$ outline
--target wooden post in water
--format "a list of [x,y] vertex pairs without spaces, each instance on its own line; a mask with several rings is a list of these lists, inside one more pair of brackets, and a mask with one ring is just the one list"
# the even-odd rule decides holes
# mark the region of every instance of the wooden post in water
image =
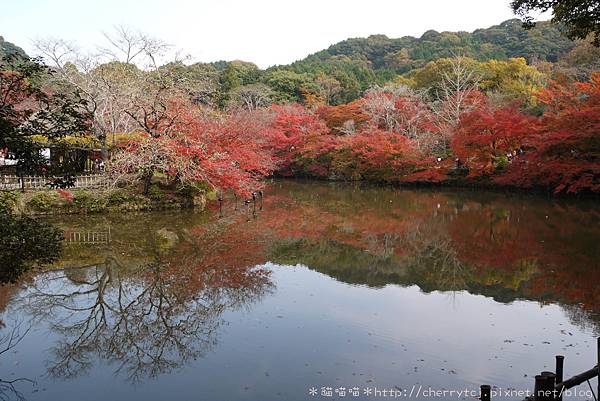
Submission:
[[[556,358],[556,384],[562,384],[562,383],[564,379],[564,356],[560,355],[558,355],[554,358]],[[559,391],[556,396],[556,400],[558,401],[562,401],[562,395],[563,391],[562,388],[557,390]]]
[[538,393],[542,390],[544,377],[540,375],[536,375],[535,377],[534,394],[534,401],[542,401],[542,398],[540,397]]
[[556,375],[551,372],[543,372],[539,375],[535,375],[534,401],[554,401],[554,387]]
[[491,401],[491,386],[489,385],[481,385],[480,388],[480,400],[483,401]]
[[546,372],[542,372],[542,375],[546,377],[546,387],[547,385],[549,391],[547,400],[548,399],[550,401],[554,401],[556,396],[556,391],[555,387],[556,381],[556,375],[554,372],[544,371]]

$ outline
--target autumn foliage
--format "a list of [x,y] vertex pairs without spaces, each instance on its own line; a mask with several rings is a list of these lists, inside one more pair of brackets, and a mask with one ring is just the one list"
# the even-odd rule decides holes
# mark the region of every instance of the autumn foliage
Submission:
[[175,100],[169,104],[167,112],[171,117],[168,127],[159,128],[160,136],[145,135],[128,143],[113,159],[111,166],[113,175],[129,176],[133,173],[138,175],[140,179],[150,177],[159,172],[184,185],[195,182],[203,182],[213,189],[231,189],[240,195],[247,196],[253,191],[260,188],[262,178],[272,173],[274,166],[268,141],[259,134],[262,128],[261,119],[256,116],[246,112],[219,118],[207,116],[187,103]]
[[[594,74],[589,82],[551,85],[535,95],[544,111],[539,116],[529,112],[519,103],[496,102],[480,92],[456,93],[455,97],[465,99],[449,118],[444,102],[429,103],[410,89],[370,91],[364,98],[345,105],[323,107],[313,112],[298,104],[276,105],[251,111],[236,111],[218,114],[179,100],[170,101],[164,126],[159,126],[159,134],[130,143],[123,152],[130,157],[123,167],[128,171],[135,167],[144,174],[157,170],[182,183],[201,181],[213,188],[231,189],[244,197],[261,187],[261,178],[273,174],[284,176],[415,184],[470,184],[545,189],[558,193],[600,192],[600,133],[600,74]],[[150,159],[151,165],[142,168]]]
[[[595,73],[589,82],[560,85],[555,83],[537,93],[536,97],[544,109],[541,117],[530,113],[517,103],[495,102],[482,94],[461,111],[456,126],[449,126],[444,114],[436,114],[436,110],[413,95],[368,94],[364,100],[343,106],[323,107],[314,114],[298,106],[272,109],[276,114],[269,132],[274,141],[275,154],[279,155],[279,173],[288,176],[312,176],[321,178],[401,183],[475,183],[479,185],[545,189],[558,193],[600,192],[600,73]],[[344,132],[344,121],[357,121],[359,116],[361,123],[350,132]],[[449,151],[441,154],[439,144],[449,140]],[[369,116],[369,120],[363,120],[365,114]]]
[[334,106],[324,106],[318,109],[317,112],[318,116],[325,121],[327,127],[331,129],[333,133],[337,133],[341,134],[348,133],[361,128],[363,126],[369,121],[369,117],[364,109],[364,103],[363,99],[359,99],[346,104]]
[[273,158],[278,167],[278,171],[281,175],[290,176],[301,174],[305,168],[311,169],[310,165],[317,164],[320,157],[328,152],[333,139],[325,123],[314,114],[299,105],[289,105],[285,106],[273,106],[272,111],[274,115],[270,126],[263,131],[263,135],[270,141]]
[[585,191],[600,192],[600,73],[594,73],[590,81],[585,83],[576,83],[565,86],[556,83],[540,92],[540,100],[546,105],[546,110],[540,121],[538,129],[524,139],[524,146],[528,149],[523,158],[509,167],[507,172],[496,180],[500,183],[528,188],[538,186],[551,188],[556,192],[575,193]]
[[520,113],[517,107],[494,108],[486,104],[463,116],[458,128],[452,144],[453,153],[469,168],[469,177],[476,177],[493,174],[507,164],[522,151],[521,147],[525,138],[535,132],[536,121],[533,117]]

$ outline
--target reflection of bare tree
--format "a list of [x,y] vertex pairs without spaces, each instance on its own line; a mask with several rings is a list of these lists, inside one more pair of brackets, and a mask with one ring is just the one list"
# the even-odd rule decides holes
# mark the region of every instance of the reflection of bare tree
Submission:
[[581,304],[571,304],[561,303],[560,305],[571,323],[583,330],[593,332],[595,336],[600,335],[600,313],[582,308]]
[[[15,347],[25,336],[29,332],[29,328],[22,330],[22,322],[14,322],[14,323],[8,333],[0,336],[0,357],[1,357]],[[0,379],[0,400],[5,401],[13,399],[19,400],[24,400],[24,398],[16,386],[19,382],[27,382],[34,385],[34,382],[27,378],[22,377],[9,380]],[[0,320],[0,330],[6,327],[5,323]]]
[[395,233],[385,233],[379,236],[376,236],[368,234],[366,238],[367,248],[372,254],[385,258],[390,257],[394,255],[395,247],[399,238],[399,234]]
[[192,359],[200,357],[212,348],[217,340],[217,331],[222,324],[221,314],[227,309],[238,308],[257,300],[272,287],[267,274],[259,268],[248,268],[244,271],[248,285],[241,283],[235,289],[203,284],[216,282],[210,275],[221,274],[217,269],[204,269],[190,270],[158,261],[149,264],[131,274],[120,268],[115,260],[110,260],[104,265],[86,268],[84,274],[69,275],[78,277],[76,284],[68,280],[63,271],[39,276],[31,292],[25,297],[28,307],[35,316],[51,321],[52,329],[62,337],[53,350],[55,358],[49,365],[49,375],[56,377],[72,377],[85,372],[93,365],[95,357],[116,364],[115,374],[125,374],[130,381],[136,382],[145,377],[151,378],[184,365]]
[[440,231],[427,227],[417,226],[410,230],[402,237],[401,242],[403,248],[409,256],[410,260],[410,265],[415,269],[424,270],[428,280],[435,283],[438,289],[448,291],[459,291],[467,288],[468,272],[466,268],[459,258],[451,239]]

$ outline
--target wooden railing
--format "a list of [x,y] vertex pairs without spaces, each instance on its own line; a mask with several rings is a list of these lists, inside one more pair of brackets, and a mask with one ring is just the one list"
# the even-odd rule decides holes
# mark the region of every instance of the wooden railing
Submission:
[[[0,175],[0,190],[20,190],[24,191],[31,190],[39,190],[50,189],[50,179],[42,176],[27,176],[5,175]],[[84,175],[76,176],[74,185],[72,188],[90,189],[107,188],[109,187],[109,182],[105,174],[93,174],[91,175]]]
[[69,244],[106,244],[111,242],[110,228],[106,231],[86,231],[82,232],[78,231],[66,231],[64,234],[64,241]]

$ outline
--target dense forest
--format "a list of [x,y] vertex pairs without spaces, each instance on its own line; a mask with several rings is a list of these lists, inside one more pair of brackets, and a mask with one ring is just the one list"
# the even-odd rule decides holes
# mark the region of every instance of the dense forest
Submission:
[[[394,183],[460,184],[547,189],[559,193],[600,192],[600,73],[600,52],[592,36],[575,42],[562,35],[560,25],[540,21],[533,29],[525,29],[520,20],[509,20],[499,25],[469,33],[428,31],[420,38],[390,39],[381,35],[343,41],[293,64],[260,70],[255,64],[239,61],[189,64],[177,58],[158,63],[157,59],[171,49],[162,41],[119,26],[100,53],[82,53],[71,43],[60,40],[38,40],[34,46],[44,65],[31,68],[40,61],[27,59],[16,46],[2,41],[3,53],[13,56],[2,65],[3,112],[14,134],[29,141],[57,141],[102,149],[105,158],[110,154],[109,170],[115,181],[141,182],[146,194],[158,174],[181,186],[200,181],[212,188],[231,189],[245,196],[260,187],[260,178],[271,174]],[[10,135],[4,136],[0,148],[10,148]],[[44,116],[46,121],[32,123],[32,117]],[[49,136],[42,133],[50,125],[55,128]],[[77,126],[77,135],[64,128]],[[90,127],[81,128],[86,115]]]
[[9,58],[14,57],[26,58],[27,56],[24,50],[10,42],[5,41],[1,35],[0,38],[0,59],[5,59]]
[[[253,94],[260,101],[298,102],[311,106],[325,104],[343,104],[359,98],[372,85],[384,85],[389,82],[409,80],[419,75],[419,71],[432,61],[456,56],[467,57],[481,62],[514,58],[522,58],[541,69],[548,69],[548,63],[561,63],[567,66],[589,62],[581,59],[590,48],[583,49],[574,42],[562,35],[560,27],[549,22],[539,22],[534,29],[526,30],[520,20],[512,19],[486,29],[480,29],[473,32],[437,32],[430,29],[419,38],[409,36],[395,39],[380,35],[345,40],[289,65],[275,66],[262,71],[254,63],[237,60],[177,66],[185,69],[187,74],[205,82],[205,89],[198,94],[199,101],[223,107],[230,103]],[[11,43],[0,40],[0,55],[24,56],[26,52]],[[593,52],[586,57],[596,61],[599,52]]]
[[262,71],[255,64],[239,61],[202,64],[195,66],[214,76],[215,87],[220,89],[212,99],[222,106],[241,93],[261,89],[276,101],[291,101],[303,103],[311,106],[317,104],[343,104],[359,98],[372,85],[382,85],[400,78],[410,79],[431,61],[457,56],[468,57],[478,61],[505,60],[512,58],[524,58],[528,63],[546,68],[548,63],[555,63],[560,60],[569,65],[582,62],[570,54],[577,44],[563,36],[559,27],[548,22],[538,23],[534,29],[526,30],[519,19],[512,19],[499,25],[473,32],[445,32],[427,31],[421,38],[407,37],[391,39],[381,35],[346,40],[289,65],[275,66]]

